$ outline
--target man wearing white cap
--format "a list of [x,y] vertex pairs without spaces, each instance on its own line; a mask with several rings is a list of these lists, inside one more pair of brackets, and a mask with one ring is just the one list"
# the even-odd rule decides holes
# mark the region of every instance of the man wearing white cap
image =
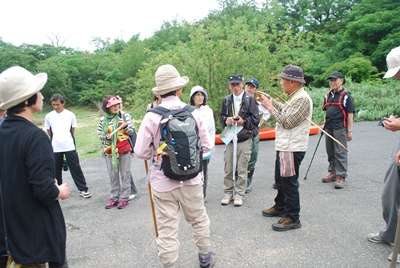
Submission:
[[[396,229],[398,218],[398,213],[400,201],[400,172],[399,168],[400,160],[400,141],[395,148],[388,168],[385,175],[383,191],[381,199],[382,199],[383,217],[387,225],[377,233],[373,233],[366,236],[368,240],[374,243],[393,244],[395,239]],[[390,51],[386,58],[388,67],[388,70],[383,78],[389,78],[394,77],[396,80],[400,80],[400,47],[396,47]],[[395,118],[394,116],[390,116],[389,118],[383,121],[384,126],[387,130],[394,131],[400,130],[400,118]],[[399,256],[396,262],[400,262]],[[391,260],[392,253],[388,259]]]
[[[149,178],[153,195],[157,226],[158,226],[158,236],[156,240],[158,247],[158,254],[164,268],[175,268],[178,260],[179,247],[178,234],[181,208],[184,213],[186,220],[192,228],[193,237],[198,248],[198,254],[200,267],[211,267],[214,263],[214,257],[210,250],[211,243],[210,238],[210,221],[206,212],[203,199],[202,178],[201,172],[191,179],[183,181],[173,180],[166,176],[162,169],[155,167],[161,165],[160,161],[161,155],[154,151],[154,148],[159,148],[161,136],[159,124],[162,116],[150,110],[144,117],[139,130],[134,150],[137,157],[145,160],[149,160],[154,158],[156,163],[150,169],[149,174]],[[152,89],[153,93],[161,96],[163,102],[158,106],[170,109],[178,109],[187,106],[184,102],[180,101],[179,96],[181,96],[183,87],[188,84],[189,80],[187,76],[181,76],[174,66],[168,64],[160,66],[157,70],[155,75],[156,87]],[[198,132],[203,150],[206,154],[213,146],[213,142],[208,133],[202,118],[198,111],[194,110],[192,114],[197,126]]]
[[4,260],[4,255],[9,253],[17,267],[48,267],[68,267],[66,260],[66,230],[63,214],[58,200],[68,198],[70,194],[67,184],[56,185],[54,178],[54,160],[52,147],[47,135],[32,122],[34,114],[42,110],[43,97],[40,91],[47,81],[47,74],[41,73],[34,75],[22,67],[16,66],[8,69],[0,74],[0,98],[2,102],[0,109],[7,110],[8,115],[0,129],[0,162],[2,166],[0,173],[1,204],[0,209],[0,259]]

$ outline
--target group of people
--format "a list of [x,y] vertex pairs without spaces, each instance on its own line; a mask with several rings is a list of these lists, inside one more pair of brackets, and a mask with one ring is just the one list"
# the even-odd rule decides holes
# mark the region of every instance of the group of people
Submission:
[[[0,129],[0,162],[4,164],[0,172],[1,211],[0,232],[0,266],[4,268],[7,261],[37,267],[68,267],[65,248],[66,240],[65,224],[59,201],[68,198],[71,192],[67,184],[62,182],[61,171],[65,155],[72,176],[81,196],[87,198],[91,197],[80,167],[73,136],[76,125],[75,116],[63,108],[64,98],[58,94],[51,98],[54,111],[46,116],[47,135],[32,123],[34,114],[42,110],[43,97],[40,91],[48,81],[45,72],[34,75],[22,67],[12,67],[0,73],[0,109],[8,111]],[[170,110],[183,108],[187,105],[179,99],[183,89],[189,82],[188,76],[181,76],[173,65],[161,65],[155,73],[156,86],[152,90],[155,97],[155,102],[142,120],[135,145],[129,140],[135,131],[129,114],[122,111],[122,101],[118,96],[108,95],[103,98],[102,108],[105,113],[99,124],[98,131],[103,148],[110,179],[110,198],[105,208],[124,208],[128,205],[132,187],[130,165],[130,153],[134,150],[137,157],[151,162],[149,176],[158,232],[157,242],[159,257],[164,267],[176,267],[179,249],[178,235],[180,210],[191,227],[198,253],[200,267],[211,267],[215,264],[214,254],[211,250],[210,223],[204,204],[206,200],[207,167],[214,145],[215,128],[212,111],[207,105],[208,95],[204,88],[195,85],[190,92],[190,104],[197,108],[190,111],[195,120],[203,154],[203,171],[191,179],[179,181],[168,178],[160,167],[163,151],[159,150],[161,135],[159,127],[161,116],[151,110],[156,104]],[[235,206],[242,206],[245,192],[250,193],[258,150],[257,134],[262,123],[271,116],[276,120],[275,159],[275,186],[277,193],[272,207],[262,211],[263,216],[281,218],[271,226],[276,232],[300,228],[299,168],[307,150],[313,103],[304,86],[305,82],[303,68],[288,64],[279,75],[280,84],[287,99],[279,102],[266,93],[256,94],[259,84],[254,77],[245,81],[241,74],[233,74],[228,77],[228,87],[232,93],[225,97],[221,106],[220,119],[224,127],[235,131],[236,139],[226,145],[224,159],[224,196],[220,203],[227,206],[233,200]],[[335,182],[335,188],[343,189],[347,175],[347,152],[343,149],[352,138],[353,115],[355,109],[351,94],[342,87],[344,80],[342,73],[334,72],[329,77],[331,89],[326,96],[323,109],[325,110],[324,131],[330,135],[325,139],[329,162],[328,175],[322,182]],[[399,185],[400,143],[396,149],[385,179],[384,193],[382,197],[383,213],[387,225],[380,233],[368,235],[369,241],[377,243],[394,243],[400,196]],[[400,47],[392,50],[387,57],[389,69],[384,78],[394,77],[400,81]],[[386,129],[393,131],[400,130],[400,119],[391,117],[384,122]]]

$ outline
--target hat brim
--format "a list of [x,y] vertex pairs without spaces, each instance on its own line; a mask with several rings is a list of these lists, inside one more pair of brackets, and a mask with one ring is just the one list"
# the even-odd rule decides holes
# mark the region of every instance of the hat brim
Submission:
[[255,87],[258,88],[258,87],[255,83],[251,82],[247,82],[244,84],[248,85],[246,84],[251,84]]
[[278,77],[283,78],[289,80],[290,80],[301,83],[302,84],[306,84],[306,80],[305,82],[304,78],[297,77],[293,77],[289,76],[284,73],[282,73],[278,75]]
[[383,78],[390,78],[397,74],[397,73],[400,69],[400,66],[393,68],[388,70],[384,76]]
[[185,76],[182,76],[173,84],[166,86],[168,87],[162,88],[161,88],[157,86],[151,89],[154,94],[160,95],[163,95],[176,90],[180,88],[182,88],[187,85],[189,81],[189,77]]
[[48,78],[46,73],[39,73],[34,76],[34,79],[30,86],[25,90],[23,94],[20,95],[9,101],[0,104],[0,109],[5,110],[6,110],[17,105],[22,102],[28,99],[34,95],[42,89],[46,83]]
[[232,83],[240,84],[244,81],[242,80],[238,79],[236,80],[232,80],[228,81],[228,84],[234,84]]

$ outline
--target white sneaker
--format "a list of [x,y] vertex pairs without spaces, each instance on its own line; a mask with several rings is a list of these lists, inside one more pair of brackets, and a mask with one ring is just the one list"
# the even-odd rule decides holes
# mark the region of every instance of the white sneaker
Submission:
[[130,201],[131,201],[136,198],[137,194],[131,194],[128,199]]
[[221,205],[226,205],[231,204],[229,203],[233,200],[233,196],[230,192],[230,194],[225,194],[223,199],[221,201]]
[[[393,252],[392,251],[388,257],[389,261],[392,261]],[[400,263],[400,254],[398,254],[397,257],[397,261],[395,262]]]
[[91,197],[91,193],[90,195],[89,191],[80,191],[79,194],[80,196],[86,198],[90,198]]
[[242,206],[243,204],[242,196],[240,195],[235,195],[234,198],[234,206]]

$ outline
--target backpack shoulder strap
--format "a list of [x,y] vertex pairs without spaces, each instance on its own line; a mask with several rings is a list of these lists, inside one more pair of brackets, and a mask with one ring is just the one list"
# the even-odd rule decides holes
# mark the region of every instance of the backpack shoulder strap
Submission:
[[195,109],[195,107],[190,105],[187,105],[183,107],[183,110],[186,111],[190,112],[190,113],[194,111]]
[[170,110],[164,107],[160,106],[156,106],[156,107],[149,109],[148,112],[151,112],[156,113],[162,115],[166,113],[170,112]]

